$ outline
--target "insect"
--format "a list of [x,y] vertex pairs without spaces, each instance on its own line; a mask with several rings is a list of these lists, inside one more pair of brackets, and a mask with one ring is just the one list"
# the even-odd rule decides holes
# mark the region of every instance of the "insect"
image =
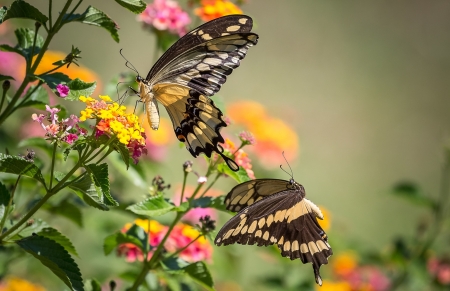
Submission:
[[289,181],[277,179],[258,179],[245,182],[234,187],[227,195],[225,199],[226,209],[239,212],[220,229],[215,239],[215,245],[228,245],[233,243],[263,246],[277,244],[282,256],[288,257],[292,260],[300,258],[303,263],[312,263],[316,283],[322,286],[322,280],[320,274],[320,266],[328,263],[328,258],[333,254],[327,236],[315,218],[323,219],[323,215],[318,207],[313,203],[305,198],[305,190],[303,186],[295,181],[292,177]]
[[249,48],[257,44],[258,35],[251,32],[253,21],[248,15],[229,15],[208,22],[191,31],[174,43],[158,60],[151,69],[145,79],[138,75],[135,80],[139,83],[139,96],[145,104],[148,120],[153,130],[157,130],[159,126],[159,111],[157,101],[163,105],[167,110],[172,122],[176,137],[183,142],[191,154],[196,158],[201,152],[210,158],[213,151],[219,154],[233,171],[239,170],[239,166],[231,159],[223,155],[223,148],[218,144],[225,142],[219,130],[227,125],[220,110],[209,97],[218,92],[230,74],[240,65],[240,61],[245,57]]

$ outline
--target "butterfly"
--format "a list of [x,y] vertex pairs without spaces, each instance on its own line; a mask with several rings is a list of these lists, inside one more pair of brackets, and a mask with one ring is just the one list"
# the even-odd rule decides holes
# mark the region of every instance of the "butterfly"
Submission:
[[249,48],[257,44],[258,35],[250,32],[254,21],[247,15],[229,15],[208,22],[196,28],[185,35],[172,45],[159,59],[153,66],[145,79],[138,75],[135,80],[139,83],[139,96],[145,104],[148,120],[153,130],[157,130],[159,125],[159,116],[158,101],[166,108],[173,124],[175,134],[179,141],[183,142],[190,153],[196,158],[202,152],[209,158],[214,151],[219,154],[233,171],[239,170],[239,166],[231,159],[223,154],[223,148],[218,144],[225,142],[219,131],[227,125],[220,110],[209,97],[218,92],[230,74],[240,65],[240,61],[245,57]]
[[231,211],[240,211],[220,229],[215,239],[215,245],[228,245],[233,243],[263,246],[276,244],[281,251],[281,255],[292,260],[300,258],[303,263],[312,263],[315,276],[316,283],[322,286],[322,280],[320,274],[320,266],[328,263],[328,258],[333,254],[327,236],[315,218],[323,219],[323,215],[319,208],[305,197],[305,190],[303,186],[292,179],[288,181],[277,179],[257,179],[242,183],[234,187],[227,195],[225,199],[226,208]]

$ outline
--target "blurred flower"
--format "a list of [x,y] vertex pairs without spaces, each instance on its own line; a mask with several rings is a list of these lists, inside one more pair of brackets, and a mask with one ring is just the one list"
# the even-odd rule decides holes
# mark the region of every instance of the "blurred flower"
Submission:
[[[25,59],[20,55],[16,53],[0,51],[0,74],[3,75],[10,76],[14,78],[14,80],[10,80],[11,84],[13,88],[17,89],[20,85],[25,76]],[[8,23],[4,22],[1,26]],[[8,93],[12,94],[11,92]]]
[[258,142],[250,149],[260,156],[265,157],[259,161],[265,166],[270,167],[277,166],[284,161],[281,153],[285,151],[286,158],[290,161],[294,160],[297,156],[299,145],[298,136],[290,125],[279,119],[269,116],[262,104],[252,101],[238,101],[228,106],[227,111],[231,119],[237,124],[245,126],[254,136]]
[[435,257],[433,257],[429,259],[427,263],[427,267],[428,271],[433,278],[435,278],[438,283],[444,285],[450,285],[450,259],[446,258],[439,259]]
[[191,161],[185,161],[187,162],[183,163],[183,170],[187,173],[191,172],[192,170],[193,162]]
[[69,92],[70,91],[68,86],[63,84],[58,84],[56,87],[56,89],[59,95],[59,97],[62,97],[63,98],[67,96]]
[[0,283],[0,291],[45,291],[46,289],[41,286],[37,284],[32,283],[26,280],[16,277],[6,277],[8,278],[2,280]]
[[244,145],[254,145],[256,144],[256,140],[252,133],[251,133],[247,131],[244,131],[239,134],[239,137],[241,141]]
[[353,291],[349,283],[348,283],[344,281],[339,281],[335,282],[327,280],[323,280],[323,282],[322,286],[316,285],[315,284],[315,289],[318,291]]
[[175,141],[171,121],[166,118],[162,117],[160,119],[160,124],[158,130],[152,130],[147,121],[146,123],[147,118],[145,115],[141,115],[140,118],[141,120],[145,120],[142,124],[145,130],[146,134],[146,141],[148,152],[147,157],[153,161],[158,162],[162,162],[167,157],[168,145],[173,144]]
[[198,176],[197,183],[202,184],[206,183],[207,181],[207,177],[203,176],[200,176],[199,178]]
[[185,11],[184,12],[176,1],[168,0],[155,0],[152,4],[148,4],[145,10],[137,17],[138,21],[144,22],[144,25],[154,28],[161,31],[167,31],[173,34],[177,34],[182,37],[187,31],[187,26],[191,21],[188,14]]
[[320,209],[322,213],[324,218],[323,220],[319,219],[317,220],[319,224],[323,229],[326,233],[330,228],[331,224],[330,213],[325,207],[321,206],[318,208]]
[[146,153],[148,151],[145,147],[145,135],[144,130],[139,123],[139,118],[132,113],[126,113],[126,107],[112,101],[109,96],[99,96],[101,100],[97,100],[90,97],[82,96],[78,99],[86,104],[86,108],[80,112],[81,116],[79,120],[84,121],[87,119],[97,119],[96,131],[97,129],[96,136],[98,137],[105,134],[109,136],[116,136],[119,142],[127,146],[135,163],[137,162],[142,153]]
[[234,155],[234,159],[237,164],[244,169],[245,169],[248,175],[251,179],[255,179],[255,176],[252,167],[251,161],[246,152],[242,149],[237,150],[237,149],[234,143],[230,139],[226,138],[225,139],[225,143],[222,145],[224,150],[225,151],[232,155]]
[[208,21],[224,16],[232,14],[243,14],[242,10],[232,2],[227,0],[201,0],[201,7],[195,10],[195,14],[199,16],[203,21]]
[[352,252],[344,252],[334,257],[332,266],[335,273],[339,276],[345,276],[349,275],[352,271],[354,271],[358,264],[358,262],[356,254]]
[[[210,260],[212,256],[212,246],[204,236],[201,236],[201,233],[190,225],[180,223],[175,226],[168,239],[165,245],[166,249],[170,252],[174,252],[188,245],[190,245],[178,255],[183,260],[190,262],[195,262],[203,260]],[[192,244],[188,244],[195,240]]]

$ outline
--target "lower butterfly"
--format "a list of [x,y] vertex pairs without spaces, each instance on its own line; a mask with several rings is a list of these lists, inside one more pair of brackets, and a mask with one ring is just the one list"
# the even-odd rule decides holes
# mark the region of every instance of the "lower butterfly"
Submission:
[[213,151],[218,153],[225,161],[231,170],[238,171],[239,167],[234,160],[224,155],[223,150],[219,143],[223,143],[224,139],[219,132],[221,128],[227,125],[220,110],[209,97],[218,92],[230,74],[240,65],[250,47],[257,44],[258,35],[251,32],[253,21],[248,15],[230,15],[215,19],[200,26],[191,31],[174,43],[159,59],[150,70],[146,78],[137,76],[136,80],[139,84],[139,95],[145,106],[149,123],[154,130],[158,129],[159,123],[158,100],[167,110],[172,122],[176,137],[183,142],[190,153],[195,157],[202,153],[210,158]]
[[316,283],[322,286],[322,280],[320,274],[320,266],[328,263],[328,259],[333,253],[328,241],[327,235],[318,223],[316,218],[323,219],[323,215],[319,208],[305,197],[305,188],[293,180],[288,181],[276,179],[256,179],[239,184],[228,193],[225,199],[226,208],[231,211],[240,211],[225,224],[218,233],[215,239],[215,245],[228,245],[233,243],[263,246],[276,244],[281,251],[281,255],[292,260],[299,259],[304,263],[312,263]]

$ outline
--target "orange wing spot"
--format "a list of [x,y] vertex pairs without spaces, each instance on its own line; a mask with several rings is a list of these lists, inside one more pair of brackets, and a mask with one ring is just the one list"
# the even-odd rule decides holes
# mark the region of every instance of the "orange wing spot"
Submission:
[[185,136],[183,135],[178,135],[177,137],[179,141],[183,142],[187,141],[185,139]]

